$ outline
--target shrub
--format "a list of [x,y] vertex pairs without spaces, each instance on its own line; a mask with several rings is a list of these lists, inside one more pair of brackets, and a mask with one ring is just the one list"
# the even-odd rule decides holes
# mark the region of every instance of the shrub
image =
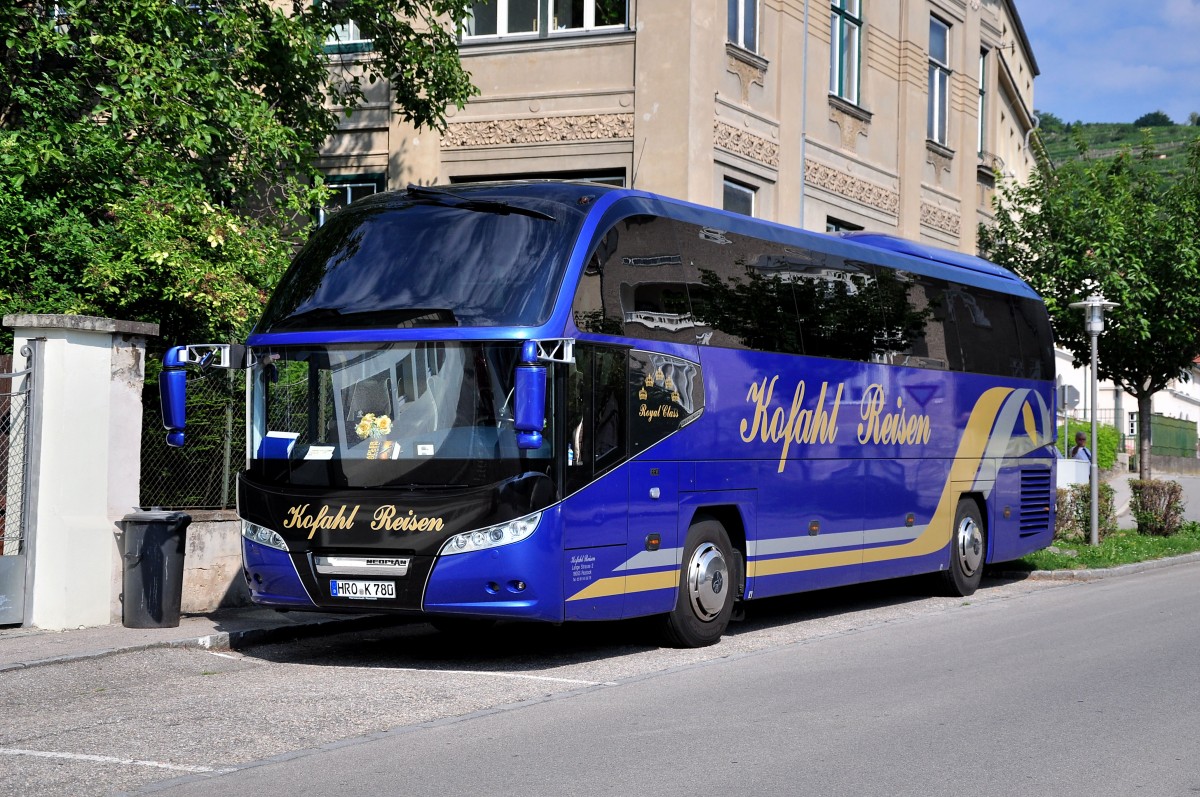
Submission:
[[[1074,484],[1067,488],[1057,490],[1056,503],[1055,539],[1065,542],[1077,543],[1090,541],[1090,484]],[[1102,540],[1117,530],[1114,500],[1114,490],[1110,485],[1102,483],[1098,485],[1098,536]]]
[[1145,114],[1133,122],[1134,126],[1138,128],[1172,126],[1174,123],[1166,113],[1160,110],[1156,110]]
[[1156,536],[1170,536],[1180,529],[1183,519],[1183,509],[1182,488],[1179,483],[1171,481],[1129,479],[1132,493],[1130,507],[1138,526],[1139,533]]

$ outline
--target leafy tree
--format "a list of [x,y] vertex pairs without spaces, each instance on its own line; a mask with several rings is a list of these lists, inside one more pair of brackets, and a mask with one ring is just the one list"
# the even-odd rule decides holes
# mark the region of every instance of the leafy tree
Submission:
[[[1105,315],[1105,329],[1098,339],[1099,378],[1111,380],[1136,398],[1141,419],[1151,418],[1151,397],[1182,373],[1200,352],[1200,163],[1200,138],[1191,144],[1185,170],[1163,176],[1152,168],[1156,153],[1148,139],[1137,152],[1127,149],[1114,159],[1078,159],[1053,168],[1043,161],[1025,185],[1008,184],[997,199],[995,224],[980,227],[980,247],[986,256],[1017,271],[1043,295],[1055,327],[1057,342],[1082,363],[1090,360],[1090,339],[1085,331],[1082,311],[1068,307],[1097,291],[1120,305]],[[1141,423],[1139,438],[1140,478],[1150,479],[1150,424]],[[1086,155],[1086,144],[1075,139],[1081,156]]]
[[[0,4],[0,311],[107,315],[161,323],[164,338],[239,336],[247,331],[324,194],[313,160],[341,117],[363,104],[368,84],[388,79],[398,114],[417,125],[443,129],[447,104],[463,105],[474,90],[459,61],[455,34],[470,0],[345,0],[280,4],[267,0],[64,0],[10,0]],[[348,60],[335,56],[325,44],[352,19],[372,47]]]
[[1136,128],[1172,126],[1174,123],[1166,113],[1160,110],[1156,110],[1140,117],[1133,123]]
[[1200,126],[1200,113],[1194,111],[1190,113],[1189,112],[1188,123],[1189,126]]
[[1036,110],[1035,113],[1039,121],[1038,128],[1046,132],[1061,132],[1067,125],[1063,120],[1052,112],[1046,111]]

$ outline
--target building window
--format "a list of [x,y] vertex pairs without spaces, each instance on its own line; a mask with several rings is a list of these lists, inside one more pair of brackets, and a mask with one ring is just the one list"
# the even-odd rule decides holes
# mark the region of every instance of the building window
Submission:
[[384,178],[380,175],[361,175],[339,176],[326,176],[326,184],[331,190],[331,195],[325,206],[318,210],[318,226],[323,225],[332,215],[350,203],[379,192],[383,190]]
[[723,186],[723,209],[729,211],[748,216],[754,216],[755,189],[725,178]]
[[551,29],[556,31],[575,30],[585,30],[614,27],[625,27],[627,23],[627,0],[551,0]]
[[728,0],[728,41],[751,52],[758,52],[757,42],[758,0]]
[[864,227],[860,225],[840,220],[830,216],[831,217],[827,217],[826,228],[827,233],[835,234],[845,232],[863,231]]
[[493,0],[487,2],[477,1],[472,3],[471,12],[466,21],[465,36],[495,36],[536,33],[539,31],[539,0]]
[[830,93],[855,104],[859,102],[861,32],[862,25],[860,0],[832,0],[831,11],[830,82]]
[[937,18],[931,16],[929,39],[928,115],[927,136],[930,140],[944,146],[948,143],[947,126],[949,103],[950,70],[949,65],[949,26]]
[[986,136],[986,109],[987,58],[988,52],[985,50],[980,53],[979,59],[978,76],[979,81],[978,96],[977,148],[980,156],[985,152]]
[[[372,40],[364,36],[355,20],[349,20],[343,24],[334,26],[323,45],[326,53],[351,53],[368,51],[372,49]],[[315,0],[314,5],[320,6],[329,0]]]
[[[463,39],[512,35],[535,35],[548,33],[612,29],[626,29],[628,22],[628,0],[474,0],[463,33]],[[548,20],[547,31],[542,30],[542,19]]]

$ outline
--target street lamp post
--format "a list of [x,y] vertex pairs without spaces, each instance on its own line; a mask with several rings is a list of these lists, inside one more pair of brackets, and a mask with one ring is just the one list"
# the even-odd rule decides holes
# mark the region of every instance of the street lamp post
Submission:
[[1091,426],[1090,499],[1090,544],[1094,546],[1099,545],[1098,520],[1098,497],[1099,474],[1096,454],[1097,444],[1098,362],[1098,338],[1104,327],[1103,317],[1105,310],[1116,308],[1118,304],[1105,300],[1099,292],[1092,294],[1087,300],[1070,304],[1070,308],[1082,308],[1085,313],[1085,328],[1090,338]]

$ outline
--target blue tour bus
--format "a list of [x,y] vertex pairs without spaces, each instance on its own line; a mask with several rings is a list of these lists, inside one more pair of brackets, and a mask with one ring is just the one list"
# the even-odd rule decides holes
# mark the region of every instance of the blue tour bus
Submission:
[[162,383],[165,422],[173,445],[183,444],[185,369],[196,362],[247,369],[248,457],[238,483],[245,575],[253,601],[286,610],[410,612],[438,619],[604,620],[659,615],[669,641],[689,647],[716,642],[739,601],[928,572],[951,594],[968,595],[978,587],[985,563],[1014,559],[1048,544],[1053,534],[1054,432],[1052,335],[1043,301],[1013,273],[975,257],[877,234],[822,235],[637,191],[578,183],[516,182],[403,189],[355,202],[318,229],[294,260],[245,346],[180,346],[169,351]]

